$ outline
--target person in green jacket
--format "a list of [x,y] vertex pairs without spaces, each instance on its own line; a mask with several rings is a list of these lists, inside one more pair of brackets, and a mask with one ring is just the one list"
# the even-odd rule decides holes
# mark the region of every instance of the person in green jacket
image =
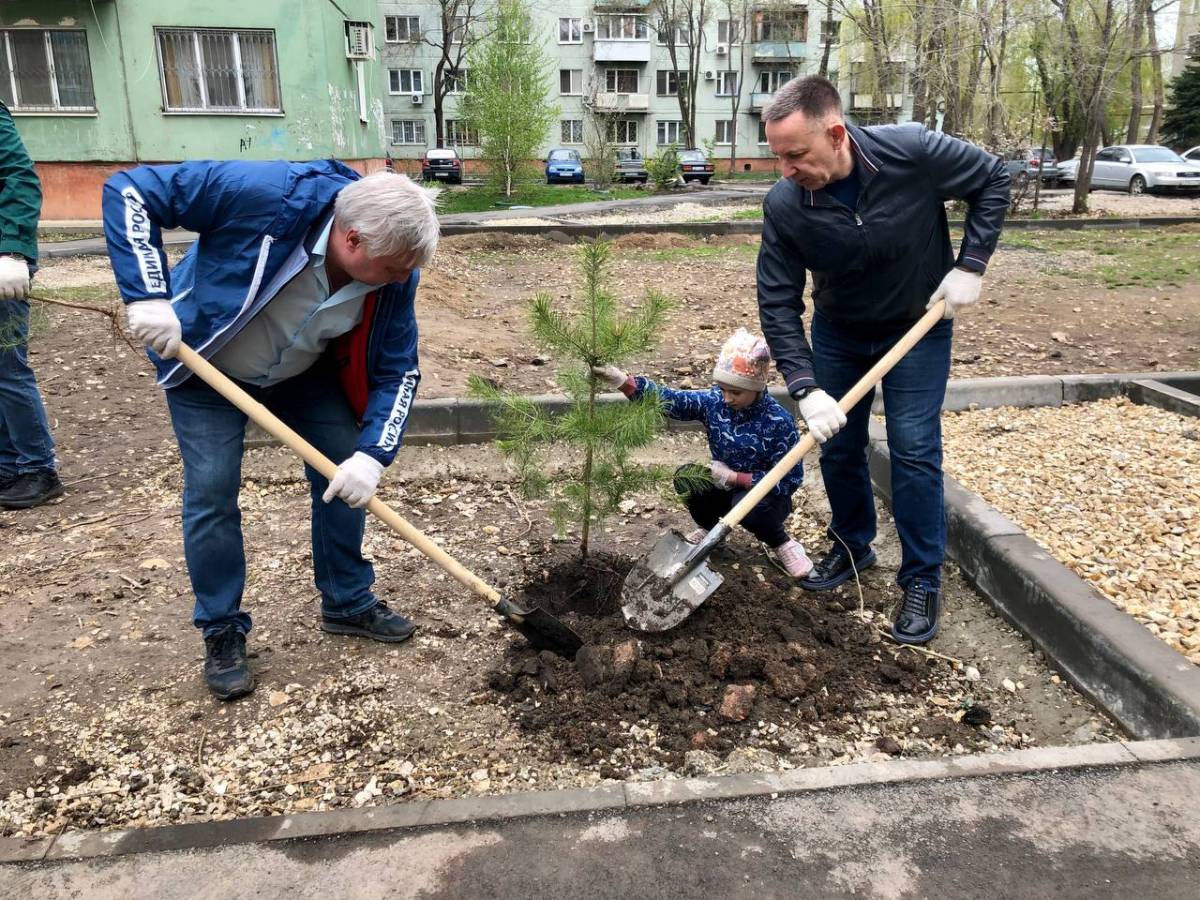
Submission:
[[0,103],[0,509],[22,509],[36,506],[62,494],[64,487],[57,473],[53,443],[42,399],[27,357],[29,318],[28,295],[37,257],[37,225],[41,207],[41,185],[7,107]]

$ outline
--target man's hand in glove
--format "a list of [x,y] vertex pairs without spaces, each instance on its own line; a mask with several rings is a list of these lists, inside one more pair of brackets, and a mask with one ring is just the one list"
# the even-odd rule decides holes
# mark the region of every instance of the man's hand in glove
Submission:
[[365,507],[370,501],[376,490],[383,468],[382,464],[361,451],[357,451],[341,464],[323,495],[324,502],[331,502],[335,497],[341,499],[348,505],[355,508]]

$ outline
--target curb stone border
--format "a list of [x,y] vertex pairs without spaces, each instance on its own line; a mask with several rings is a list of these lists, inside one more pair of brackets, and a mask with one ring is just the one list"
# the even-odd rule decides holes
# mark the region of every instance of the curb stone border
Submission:
[[903,760],[788,770],[784,772],[620,783],[589,788],[443,800],[428,800],[353,809],[98,832],[74,832],[28,841],[18,838],[0,839],[0,864],[113,858],[138,853],[195,850],[249,843],[287,841],[405,829],[425,829],[478,821],[500,822],[533,817],[704,803],[767,796],[773,799],[781,796],[842,788],[1097,768],[1108,768],[1200,760],[1200,737],[1177,740],[1118,742],[1067,747],[1051,747],[929,760]]

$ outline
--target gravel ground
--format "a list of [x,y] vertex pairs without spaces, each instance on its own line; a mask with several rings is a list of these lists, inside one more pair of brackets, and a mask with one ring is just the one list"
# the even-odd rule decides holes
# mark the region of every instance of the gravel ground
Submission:
[[[1089,215],[1093,217],[1187,216],[1200,214],[1200,195],[1183,196],[1153,195],[1142,195],[1134,196],[1117,191],[1092,191],[1089,198]],[[1063,214],[1070,211],[1074,202],[1072,190],[1059,191],[1040,197],[1039,208],[1048,212]],[[1021,206],[1024,212],[1032,208],[1032,193]]]
[[721,204],[705,204],[687,202],[652,211],[632,211],[585,215],[568,215],[552,218],[527,217],[492,221],[488,225],[548,225],[565,222],[585,224],[652,224],[686,222],[728,218],[734,213],[761,207],[761,201]]
[[1172,647],[1200,665],[1200,447],[1200,429],[1196,420],[1121,399],[1057,408],[976,410],[945,417],[947,471],[1002,511],[1063,562]]

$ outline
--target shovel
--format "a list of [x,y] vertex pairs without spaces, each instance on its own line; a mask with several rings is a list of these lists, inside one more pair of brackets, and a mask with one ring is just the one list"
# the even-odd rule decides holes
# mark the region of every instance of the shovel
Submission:
[[[703,541],[696,545],[689,544],[678,531],[671,529],[661,535],[649,554],[637,562],[627,575],[622,592],[622,610],[626,623],[636,630],[650,632],[664,631],[679,625],[722,585],[723,577],[707,565],[708,556],[763,498],[817,443],[811,434],[806,434],[709,532]],[[893,367],[944,316],[944,301],[939,301],[867,372],[839,402],[842,412],[847,413],[874,388]]]
[[[463,585],[471,589],[492,605],[493,610],[517,629],[538,650],[548,650],[572,660],[583,643],[580,637],[556,617],[537,607],[527,610],[516,605],[467,569],[379,498],[373,497],[366,508]],[[199,377],[243,412],[253,421],[292,450],[327,479],[332,479],[337,469],[336,465],[186,344],[181,344],[177,357]]]

